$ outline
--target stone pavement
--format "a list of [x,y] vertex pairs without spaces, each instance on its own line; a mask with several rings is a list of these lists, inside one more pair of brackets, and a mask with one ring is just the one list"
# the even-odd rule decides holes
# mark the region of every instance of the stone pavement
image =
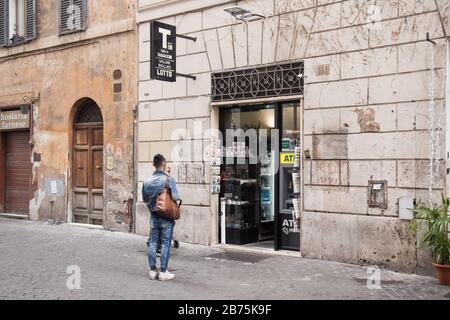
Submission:
[[[369,289],[367,285],[367,267],[285,256],[255,254],[244,252],[225,250],[219,247],[206,247],[184,244],[178,249],[172,249],[171,269],[177,276],[175,280],[168,282],[150,281],[147,276],[146,238],[137,235],[94,230],[66,224],[57,225],[35,222],[4,219],[0,218],[0,299],[229,299],[440,299],[450,299],[450,287],[437,286],[435,278],[401,274],[381,269],[381,289]],[[66,273],[68,266],[79,266],[81,289],[68,290],[67,281],[71,274]]]

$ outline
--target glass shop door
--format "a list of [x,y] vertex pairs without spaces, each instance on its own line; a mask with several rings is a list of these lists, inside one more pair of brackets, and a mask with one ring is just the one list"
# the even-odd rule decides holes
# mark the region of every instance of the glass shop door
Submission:
[[276,233],[275,250],[289,250],[300,251],[300,245],[299,215],[300,197],[300,140],[301,136],[300,131],[300,103],[283,103],[278,110],[278,116],[280,132],[280,154],[279,152],[280,165],[278,177],[278,206],[276,222]]
[[[220,176],[220,208],[219,235],[221,243],[269,248],[276,250],[300,250],[299,214],[300,192],[300,166],[299,162],[300,150],[300,102],[295,103],[276,103],[261,105],[237,106],[220,109],[220,129],[224,138],[222,162]],[[235,134],[237,129],[246,135],[244,140],[240,140],[234,137],[232,142],[227,141],[227,135]],[[253,152],[258,152],[258,163],[252,163],[250,159]],[[257,148],[252,148],[250,143],[256,139],[252,132],[257,135]],[[267,135],[261,135],[261,129],[267,131]]]
[[[274,248],[276,196],[276,161],[278,157],[278,134],[273,138],[272,132],[276,127],[276,104],[241,106],[220,109],[220,128],[224,139],[221,172],[220,204],[221,214],[220,238],[222,243],[240,245],[250,245]],[[242,140],[235,136],[239,131],[246,137]],[[256,158],[252,157],[256,154]]]

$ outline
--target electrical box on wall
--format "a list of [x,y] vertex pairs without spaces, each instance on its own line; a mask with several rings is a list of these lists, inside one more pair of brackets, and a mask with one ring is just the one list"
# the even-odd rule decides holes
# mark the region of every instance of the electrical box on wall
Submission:
[[45,190],[47,195],[57,197],[61,197],[65,195],[65,187],[64,180],[62,179],[45,179]]
[[399,218],[403,220],[412,220],[413,218],[413,212],[410,210],[414,209],[414,199],[412,198],[404,197],[400,197],[399,200]]
[[370,208],[374,208],[387,209],[387,180],[381,181],[370,180],[368,184],[369,184],[368,197],[369,195],[368,204]]

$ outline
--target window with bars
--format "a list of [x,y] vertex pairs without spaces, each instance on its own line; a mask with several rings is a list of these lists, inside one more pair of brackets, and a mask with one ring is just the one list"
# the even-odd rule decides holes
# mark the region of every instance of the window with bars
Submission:
[[82,31],[86,30],[87,10],[87,0],[59,0],[59,30],[60,35],[68,34]]
[[36,0],[0,0],[0,47],[18,45],[35,39],[37,34],[36,23]]

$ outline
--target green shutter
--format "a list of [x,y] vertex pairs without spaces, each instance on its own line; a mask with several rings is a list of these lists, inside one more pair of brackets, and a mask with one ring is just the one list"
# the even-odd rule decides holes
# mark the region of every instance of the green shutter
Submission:
[[26,30],[25,37],[27,41],[32,40],[36,38],[37,31],[36,24],[37,19],[36,10],[36,0],[26,0]]
[[87,8],[87,0],[60,0],[59,15],[60,30],[60,34],[64,34],[76,32],[80,31],[85,30],[86,26]]
[[81,18],[78,25],[76,26],[77,30],[85,30],[86,26],[87,8],[87,0],[72,0],[74,6],[79,8],[80,10]]
[[8,11],[9,13],[8,7],[9,1],[7,0],[0,0],[0,47],[4,47],[4,46],[8,45],[9,39],[9,16]]

